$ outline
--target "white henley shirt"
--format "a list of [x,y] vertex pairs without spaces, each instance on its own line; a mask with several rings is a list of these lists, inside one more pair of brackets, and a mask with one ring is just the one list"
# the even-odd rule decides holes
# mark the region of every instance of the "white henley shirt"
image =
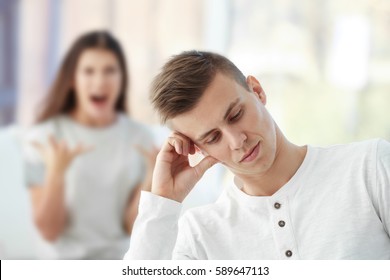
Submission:
[[272,196],[249,196],[234,185],[224,191],[215,203],[187,210],[178,222],[181,207],[180,203],[146,192],[142,192],[138,216],[133,231],[132,242],[125,258],[134,259],[299,259],[390,259],[390,143],[380,139],[323,148],[308,146],[306,157],[294,176]]

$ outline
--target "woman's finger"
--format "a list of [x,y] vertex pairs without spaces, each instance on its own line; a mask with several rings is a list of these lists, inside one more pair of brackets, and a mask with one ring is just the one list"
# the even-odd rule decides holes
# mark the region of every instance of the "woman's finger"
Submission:
[[157,155],[159,151],[159,150],[157,147],[153,146],[148,150],[142,146],[136,144],[132,146],[137,150],[137,151],[141,153],[141,155],[149,161],[151,161],[155,162]]
[[51,134],[48,137],[48,141],[49,145],[53,148],[57,148],[58,146],[58,142],[55,137]]
[[44,153],[44,149],[42,144],[36,141],[32,141],[30,142],[33,147],[41,154],[42,157]]

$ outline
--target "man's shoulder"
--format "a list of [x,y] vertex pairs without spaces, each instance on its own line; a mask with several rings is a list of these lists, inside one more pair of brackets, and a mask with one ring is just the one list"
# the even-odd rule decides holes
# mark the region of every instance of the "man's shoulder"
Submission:
[[364,164],[365,166],[367,162],[375,162],[379,148],[378,147],[382,145],[381,142],[388,143],[381,139],[371,139],[367,140],[342,144],[331,145],[326,147],[316,147],[310,146],[310,153],[313,164],[312,166],[317,170],[322,166],[325,166],[326,168],[338,166],[341,168],[341,166],[355,166]]
[[378,157],[389,157],[390,155],[390,143],[387,141],[383,139],[375,139],[377,140],[376,145],[377,143],[377,153]]
[[334,155],[338,153],[343,154],[366,154],[371,152],[377,148],[378,144],[382,141],[387,142],[383,140],[378,138],[379,139],[372,139],[366,140],[347,143],[341,144],[336,144],[324,147],[314,147],[314,149],[318,149],[320,152],[325,153],[329,153]]

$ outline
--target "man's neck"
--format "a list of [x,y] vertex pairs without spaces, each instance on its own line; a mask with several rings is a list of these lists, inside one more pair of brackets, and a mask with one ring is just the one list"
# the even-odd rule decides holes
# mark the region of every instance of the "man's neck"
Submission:
[[276,154],[275,159],[271,167],[264,173],[252,175],[238,176],[235,177],[235,182],[246,194],[254,196],[270,196],[277,192],[282,187],[293,177],[301,165],[306,155],[307,150],[307,146],[298,146],[289,142],[282,134],[280,134]]

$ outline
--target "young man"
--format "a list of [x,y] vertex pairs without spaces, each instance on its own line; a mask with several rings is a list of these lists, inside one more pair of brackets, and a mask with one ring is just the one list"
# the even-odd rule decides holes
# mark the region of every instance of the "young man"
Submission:
[[[252,75],[245,78],[232,62],[222,56],[207,52],[190,51],[174,56],[164,67],[155,80],[153,90],[153,103],[163,121],[174,131],[163,146],[157,158],[151,192],[142,192],[138,215],[133,231],[131,243],[126,258],[137,259],[370,259],[390,259],[390,144],[382,139],[322,148],[295,145],[287,140],[266,109],[266,95],[259,82]],[[235,174],[234,184],[223,192],[219,199],[213,204],[188,210],[179,220],[181,203],[207,169],[219,161]],[[191,167],[188,162],[188,155],[201,151],[206,156],[198,165]]]

